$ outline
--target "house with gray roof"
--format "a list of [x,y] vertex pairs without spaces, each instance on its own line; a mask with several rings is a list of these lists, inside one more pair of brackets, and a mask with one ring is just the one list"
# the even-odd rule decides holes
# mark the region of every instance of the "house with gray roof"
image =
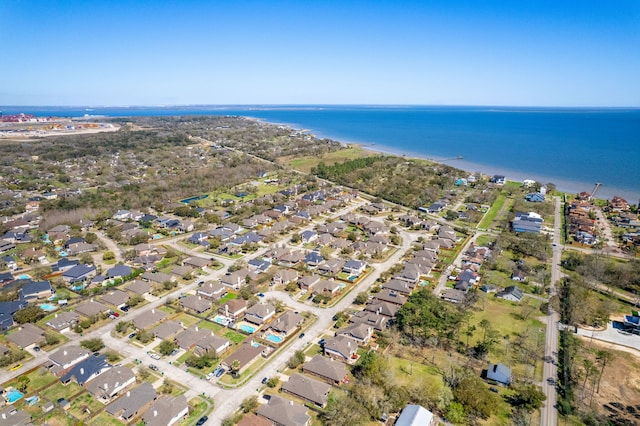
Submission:
[[487,380],[493,380],[499,383],[507,386],[511,384],[512,377],[511,376],[511,369],[502,363],[496,364],[489,364],[487,371]]
[[188,406],[186,398],[183,394],[175,397],[165,395],[155,400],[153,404],[144,412],[142,418],[146,426],[171,426],[176,424],[188,414]]
[[76,312],[72,311],[67,311],[61,312],[55,314],[53,318],[46,322],[46,325],[52,328],[57,331],[62,333],[67,331],[78,322],[79,316]]
[[219,356],[231,347],[231,343],[228,339],[217,336],[211,332],[211,333],[198,341],[195,346],[195,353],[199,355],[208,354],[216,354],[214,355]]
[[524,296],[523,290],[516,286],[509,286],[504,289],[496,294],[496,298],[497,297],[515,302],[520,302]]
[[136,382],[136,376],[132,369],[126,366],[118,366],[110,369],[87,383],[86,383],[85,387],[94,397],[103,401],[107,401],[111,399],[120,392]]
[[347,363],[353,363],[357,359],[356,354],[359,344],[349,337],[340,335],[335,337],[325,339],[324,350],[325,355],[337,360]]
[[211,301],[203,297],[194,295],[190,295],[182,298],[179,301],[180,306],[184,309],[195,313],[200,314],[210,309],[211,307]]
[[101,301],[114,306],[117,308],[121,308],[127,304],[130,298],[129,294],[121,290],[117,289],[110,289],[106,294],[101,297]]
[[81,303],[76,306],[75,311],[82,315],[86,317],[90,317],[96,315],[107,314],[111,309],[104,304],[91,300],[85,302]]
[[204,284],[196,290],[197,295],[209,300],[219,300],[227,294],[227,288],[218,282],[209,281]]
[[184,329],[181,323],[171,320],[169,320],[158,325],[151,330],[155,337],[162,340],[171,338]]
[[230,355],[222,361],[222,365],[227,369],[230,369],[234,361],[238,359],[239,365],[238,375],[240,374],[256,360],[260,356],[266,356],[266,352],[267,348],[265,346],[258,344],[252,344],[253,342],[245,341],[241,346]]
[[383,288],[395,291],[406,296],[410,295],[414,288],[415,288],[415,284],[405,281],[397,279],[392,279],[383,285]]
[[387,322],[389,318],[387,316],[376,313],[362,310],[364,311],[359,311],[352,315],[350,319],[350,323],[359,323],[364,324],[378,331],[384,331],[387,327]]
[[55,289],[49,281],[41,281],[37,282],[29,281],[24,284],[20,290],[20,295],[22,299],[27,300],[35,300],[39,299],[48,298],[55,294]]
[[130,391],[128,391],[118,399],[106,406],[105,411],[116,418],[127,422],[145,410],[151,403],[157,399],[158,395],[150,382],[144,382]]
[[358,344],[362,346],[367,344],[373,334],[373,327],[370,326],[364,323],[355,322],[344,328],[338,330],[336,333],[337,336],[345,336],[354,339]]
[[395,423],[395,426],[431,426],[438,423],[434,423],[434,415],[430,411],[419,405],[407,405],[402,411]]
[[324,407],[327,403],[329,390],[331,389],[331,386],[325,383],[312,379],[310,377],[297,373],[293,373],[290,377],[288,381],[283,384],[281,390],[291,394],[320,407]]
[[159,309],[154,308],[147,312],[143,315],[138,315],[133,321],[134,326],[138,329],[145,329],[159,322],[168,317],[167,313]]
[[126,290],[130,291],[136,294],[143,296],[147,295],[151,289],[151,283],[140,280],[134,280],[134,281],[126,286]]
[[98,356],[91,356],[76,364],[65,374],[62,375],[61,382],[65,384],[70,382],[73,378],[79,385],[83,386],[86,383],[102,374],[111,368],[112,366],[108,364],[104,355],[100,355]]
[[30,323],[26,323],[21,325],[18,330],[8,335],[6,339],[22,349],[39,345],[44,342],[44,331],[35,325]]
[[321,355],[315,355],[311,360],[305,363],[302,367],[302,372],[318,377],[327,382],[334,385],[339,385],[343,383],[348,376],[346,366],[344,363],[338,362],[330,358],[324,357]]
[[317,271],[321,274],[332,276],[334,276],[341,272],[343,267],[344,267],[346,262],[341,259],[336,258],[334,259],[329,259],[322,264],[318,266]]
[[297,271],[290,269],[281,268],[275,272],[270,285],[285,285],[298,280],[299,275]]
[[63,272],[62,277],[66,282],[71,283],[83,282],[93,277],[96,273],[96,269],[94,265],[79,264]]
[[190,278],[193,276],[194,270],[191,266],[185,265],[181,266],[176,266],[171,269],[170,273],[175,276],[181,278],[183,277]]
[[254,324],[261,325],[269,321],[275,314],[275,307],[269,303],[263,304],[258,303],[247,310],[245,314],[245,320]]
[[278,317],[271,323],[270,328],[278,332],[288,335],[297,330],[299,326],[303,323],[304,317],[298,314],[291,311],[288,311]]
[[321,281],[321,277],[318,275],[313,274],[315,275],[308,276],[304,276],[299,279],[298,282],[299,285],[302,290],[313,291],[316,285]]
[[386,302],[394,304],[401,306],[407,301],[407,297],[399,293],[389,289],[384,289],[378,293],[374,295],[374,299],[372,300],[377,300]]
[[0,411],[0,424],[4,426],[25,426],[32,425],[31,420],[31,415],[27,412],[23,410],[18,410],[12,405],[7,406],[7,407]]
[[442,299],[454,303],[462,303],[466,301],[467,297],[467,293],[461,290],[448,288],[443,291],[440,296]]
[[300,404],[283,398],[277,395],[271,395],[268,403],[261,406],[257,411],[257,415],[265,418],[279,426],[309,426],[311,417],[307,415],[307,408]]
[[55,366],[59,367],[58,370],[65,370],[78,363],[86,359],[90,356],[91,352],[84,348],[77,346],[66,346],[49,355],[49,359]]
[[390,303],[383,301],[374,299],[370,302],[364,307],[364,311],[371,312],[391,318],[394,318],[400,307],[399,305]]
[[139,277],[143,280],[149,282],[153,284],[162,284],[166,282],[176,282],[176,277],[171,275],[160,272],[146,272]]
[[107,270],[106,276],[110,279],[124,278],[132,274],[132,268],[127,265],[121,264],[113,267]]

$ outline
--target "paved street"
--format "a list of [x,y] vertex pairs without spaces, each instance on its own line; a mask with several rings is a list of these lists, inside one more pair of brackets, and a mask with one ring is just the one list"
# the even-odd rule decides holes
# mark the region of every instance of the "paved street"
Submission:
[[[558,330],[559,314],[551,310],[547,318],[545,348],[545,360],[554,360],[550,362],[545,361],[543,369],[543,391],[546,396],[546,400],[541,410],[541,426],[557,426],[558,414],[556,406],[557,402],[557,392],[554,384],[557,378]],[[555,286],[561,277],[560,272],[560,266],[562,250],[560,244],[561,208],[560,197],[554,197],[555,203],[554,231],[552,248],[553,248],[551,271],[550,296],[555,294]]]

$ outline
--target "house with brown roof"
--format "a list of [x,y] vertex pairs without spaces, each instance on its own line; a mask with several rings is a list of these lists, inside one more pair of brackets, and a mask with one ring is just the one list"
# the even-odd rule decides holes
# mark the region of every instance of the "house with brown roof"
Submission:
[[387,289],[383,289],[382,291],[374,295],[374,299],[372,300],[377,300],[386,302],[402,306],[407,301],[407,297],[392,290]]
[[242,418],[237,424],[237,426],[273,426],[273,422],[263,417],[260,417],[253,413],[246,413]]
[[183,263],[184,266],[189,266],[193,268],[198,269],[204,268],[210,265],[211,264],[211,260],[204,258],[194,256],[184,260]]
[[307,362],[302,366],[302,370],[304,373],[313,375],[320,378],[326,382],[337,386],[343,383],[347,379],[348,375],[347,369],[345,363],[337,362],[331,358],[324,357],[321,355],[315,355],[311,360]]
[[306,401],[314,404],[320,407],[324,407],[328,400],[328,394],[331,386],[325,383],[312,379],[299,373],[295,373],[290,376],[289,380],[282,385],[281,390],[284,392],[289,393]]
[[271,395],[268,403],[261,406],[257,411],[257,415],[269,420],[278,426],[309,426],[311,417],[307,415],[308,411],[306,407],[298,403],[288,400],[276,395]]
[[156,338],[163,340],[171,338],[184,329],[181,323],[173,320],[169,320],[162,323],[153,328],[151,331]]
[[415,284],[410,283],[406,281],[396,279],[392,279],[383,285],[383,288],[395,291],[406,296],[410,295],[414,288],[415,288]]
[[330,276],[334,276],[341,272],[346,262],[341,259],[335,258],[333,259],[329,259],[322,264],[318,266],[317,271],[321,274]]
[[54,366],[58,367],[56,371],[63,371],[88,358],[91,354],[91,352],[78,346],[66,346],[49,355],[49,359]]
[[299,285],[302,290],[313,291],[316,285],[320,283],[321,279],[321,276],[317,275],[313,274],[315,275],[308,276],[304,276],[299,279],[298,282]]
[[237,319],[241,317],[247,310],[247,302],[244,300],[239,298],[229,300],[219,307],[218,312],[220,314],[230,318]]
[[176,277],[172,275],[159,272],[145,272],[139,277],[143,280],[149,282],[153,284],[158,284],[160,285],[166,282],[175,282],[177,281]]
[[267,354],[265,346],[245,341],[238,349],[222,361],[222,364],[228,371],[231,367],[236,359],[239,363],[238,374],[242,374],[244,370],[257,360],[259,356],[266,356]]
[[133,321],[134,326],[138,329],[145,329],[150,326],[159,322],[168,317],[168,314],[162,310],[153,308],[144,315],[138,315]]
[[179,299],[179,303],[182,308],[189,311],[199,314],[203,313],[211,308],[211,301],[200,296],[191,295]]

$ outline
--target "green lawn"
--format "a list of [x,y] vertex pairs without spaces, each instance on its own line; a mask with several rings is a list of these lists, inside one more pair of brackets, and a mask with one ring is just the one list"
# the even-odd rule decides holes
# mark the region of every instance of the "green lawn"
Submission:
[[184,327],[188,328],[198,323],[200,320],[199,318],[189,315],[185,313],[180,313],[173,318],[171,318],[175,321],[182,322],[184,326]]
[[179,424],[184,425],[192,425],[198,419],[202,416],[210,412],[213,405],[213,403],[203,399],[202,397],[197,397],[192,399],[188,403],[190,408],[188,417],[184,421]]
[[491,225],[497,216],[497,215],[502,208],[507,198],[505,194],[499,194],[496,200],[488,211],[483,218],[478,226],[478,228],[484,229],[488,229]]
[[198,323],[198,327],[205,329],[211,330],[216,334],[218,334],[224,327],[218,324],[213,323],[208,321],[202,321]]
[[479,246],[486,246],[490,243],[494,242],[496,238],[494,237],[496,236],[488,235],[481,235],[477,237],[476,241],[476,245]]
[[244,341],[246,337],[246,336],[242,334],[232,330],[228,330],[222,335],[226,338],[230,340],[233,344],[237,345]]
[[91,420],[92,424],[95,424],[107,426],[123,426],[124,424],[112,416],[105,412],[102,412]]
[[53,382],[59,379],[43,368],[39,368],[26,375],[30,380],[28,388],[28,391],[36,390],[40,389]]
[[57,401],[58,398],[64,398],[68,399],[72,396],[84,389],[76,383],[72,382],[67,385],[63,385],[62,383],[58,383],[48,388],[41,393],[43,398],[47,399],[51,401]]
[[97,411],[105,406],[97,400],[90,394],[88,392],[81,395],[77,398],[71,402],[71,407],[69,411],[73,416],[80,420],[85,419]]
[[347,160],[376,155],[376,153],[364,150],[359,146],[352,146],[347,148],[346,148],[326,154],[322,156],[307,156],[293,159],[285,163],[289,166],[295,169],[305,172],[310,172],[311,169],[321,162],[331,165],[337,162],[343,162]]
[[224,305],[227,301],[231,300],[236,299],[238,298],[238,294],[229,292],[223,297],[219,300],[218,305],[220,306]]

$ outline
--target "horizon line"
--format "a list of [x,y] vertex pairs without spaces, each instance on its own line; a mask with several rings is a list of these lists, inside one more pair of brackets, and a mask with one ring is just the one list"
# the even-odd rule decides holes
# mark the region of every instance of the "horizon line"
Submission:
[[306,104],[294,103],[253,103],[219,104],[194,103],[192,104],[123,104],[119,105],[115,104],[104,105],[94,104],[32,104],[0,105],[0,108],[24,108],[28,107],[47,108],[169,108],[192,107],[217,107],[222,108],[245,107],[347,107],[351,106],[356,107],[471,107],[494,108],[539,108],[550,109],[554,108],[559,109],[640,109],[640,105],[621,105],[617,106],[585,105],[576,106],[564,105],[502,105],[480,104],[426,104],[408,103],[404,104],[398,103],[337,103],[333,104],[327,103],[310,103]]

